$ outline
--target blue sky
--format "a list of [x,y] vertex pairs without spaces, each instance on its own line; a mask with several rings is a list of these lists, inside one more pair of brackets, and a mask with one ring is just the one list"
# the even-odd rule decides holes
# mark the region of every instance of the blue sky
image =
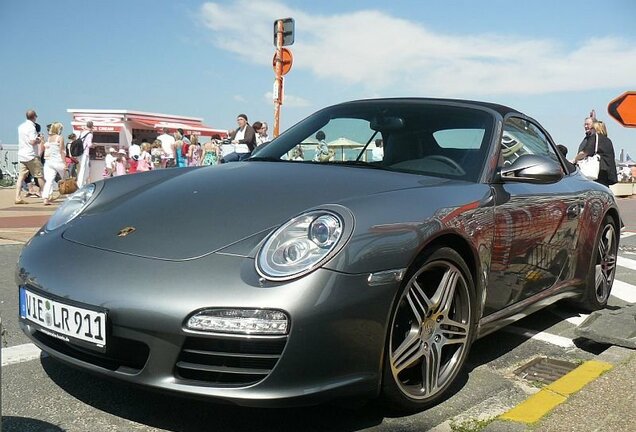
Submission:
[[567,145],[571,155],[583,137],[583,119],[592,108],[606,122],[617,153],[623,148],[636,160],[636,128],[625,129],[607,115],[607,103],[627,90],[636,90],[636,2],[631,0],[577,1],[536,0],[532,2],[445,0],[342,1],[150,0],[56,0],[1,0],[0,5],[0,51],[3,55],[0,77],[0,142],[16,143],[17,125],[23,121],[25,109],[36,108],[41,124],[60,121],[70,128],[69,108],[124,109],[202,117],[205,123],[216,128],[234,128],[237,113],[246,113],[251,121],[264,120],[273,123],[272,27],[274,19],[291,16],[296,20],[296,42],[291,48],[295,64],[285,79],[285,100],[281,115],[281,131],[323,106],[353,99],[392,96],[425,96],[478,99],[509,105],[542,122],[557,142]]

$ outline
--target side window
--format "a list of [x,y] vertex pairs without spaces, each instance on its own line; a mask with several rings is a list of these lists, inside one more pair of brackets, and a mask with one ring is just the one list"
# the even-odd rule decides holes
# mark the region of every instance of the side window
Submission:
[[520,156],[526,154],[533,154],[545,156],[555,161],[560,166],[560,161],[550,144],[548,139],[542,131],[534,124],[524,119],[512,117],[505,120],[502,137],[500,164],[504,166],[511,164]]

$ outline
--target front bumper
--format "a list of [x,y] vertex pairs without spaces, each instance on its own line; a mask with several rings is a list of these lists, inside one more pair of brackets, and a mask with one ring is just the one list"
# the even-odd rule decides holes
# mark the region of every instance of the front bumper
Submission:
[[[251,258],[217,254],[187,261],[160,261],[105,251],[76,244],[51,233],[35,237],[23,251],[17,266],[17,283],[57,299],[105,308],[108,312],[108,340],[106,352],[101,353],[47,336],[29,321],[21,320],[21,327],[37,346],[60,360],[103,375],[153,388],[218,399],[246,406],[275,406],[316,403],[333,398],[358,395],[372,397],[378,395],[389,313],[400,283],[394,282],[378,286],[368,286],[367,274],[351,275],[320,269],[300,279],[283,283],[260,282]],[[208,307],[251,308],[271,308],[285,311],[291,319],[287,336],[242,336],[197,332],[184,329],[185,320],[193,311]]]

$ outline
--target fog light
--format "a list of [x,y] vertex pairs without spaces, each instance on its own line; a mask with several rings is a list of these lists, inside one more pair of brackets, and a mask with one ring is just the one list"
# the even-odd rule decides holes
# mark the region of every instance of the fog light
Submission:
[[283,335],[287,333],[288,327],[288,317],[284,312],[272,310],[254,309],[212,309],[199,312],[188,319],[187,327],[192,330],[216,332],[242,334],[265,335]]

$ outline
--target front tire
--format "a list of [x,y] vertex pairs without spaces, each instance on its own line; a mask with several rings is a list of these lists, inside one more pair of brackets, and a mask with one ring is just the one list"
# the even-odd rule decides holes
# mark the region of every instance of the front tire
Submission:
[[383,397],[390,407],[402,411],[419,410],[440,400],[456,378],[464,363],[475,335],[475,291],[471,275],[465,262],[457,252],[449,248],[443,247],[434,250],[410,272],[400,296],[395,303],[390,322],[383,377]]

